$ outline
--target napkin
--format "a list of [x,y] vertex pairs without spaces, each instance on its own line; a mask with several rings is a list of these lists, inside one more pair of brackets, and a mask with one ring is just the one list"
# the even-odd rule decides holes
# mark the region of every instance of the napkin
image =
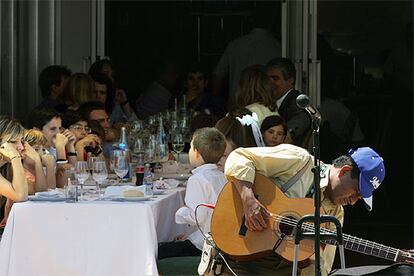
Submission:
[[53,190],[52,190],[41,192],[36,192],[35,195],[36,197],[41,198],[64,198],[65,196],[64,192],[60,190],[56,189]]

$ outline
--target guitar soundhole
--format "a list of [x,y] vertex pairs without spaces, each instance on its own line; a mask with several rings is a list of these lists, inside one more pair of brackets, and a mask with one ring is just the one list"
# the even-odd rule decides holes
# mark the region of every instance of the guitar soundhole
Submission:
[[296,221],[297,221],[294,217],[286,216],[288,217],[283,217],[279,222],[279,228],[280,232],[286,235],[291,235],[295,226],[296,226]]

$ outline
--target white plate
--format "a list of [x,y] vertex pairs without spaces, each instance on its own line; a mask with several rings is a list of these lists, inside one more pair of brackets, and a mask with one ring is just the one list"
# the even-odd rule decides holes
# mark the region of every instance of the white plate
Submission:
[[33,201],[42,201],[57,202],[64,201],[67,199],[64,197],[38,197],[33,195],[29,195],[31,196],[28,196],[28,200]]
[[161,195],[165,193],[165,190],[158,189],[154,189],[153,192],[154,195]]
[[149,200],[151,198],[150,196],[136,197],[120,197],[116,196],[113,197],[109,196],[111,197],[106,197],[106,199],[114,201],[130,201],[132,202],[145,201]]
[[155,177],[158,178],[163,177],[161,178],[167,179],[171,178],[173,179],[182,180],[186,180],[193,174],[156,174]]

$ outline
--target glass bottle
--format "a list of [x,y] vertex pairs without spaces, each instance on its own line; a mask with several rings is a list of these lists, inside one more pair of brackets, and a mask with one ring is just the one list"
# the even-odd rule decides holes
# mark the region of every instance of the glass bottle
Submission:
[[120,139],[118,145],[119,150],[120,150],[124,151],[127,158],[127,163],[128,161],[129,167],[128,172],[123,179],[127,181],[131,181],[132,175],[131,153],[127,140],[126,132],[126,128],[125,127],[121,127],[121,132]]

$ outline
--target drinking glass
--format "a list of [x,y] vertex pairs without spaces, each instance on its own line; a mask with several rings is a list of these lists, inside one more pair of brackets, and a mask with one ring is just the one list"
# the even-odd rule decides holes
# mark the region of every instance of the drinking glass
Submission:
[[95,161],[93,165],[93,179],[96,181],[97,185],[97,191],[100,198],[101,196],[101,185],[102,185],[104,180],[108,177],[108,172],[107,170],[105,161]]
[[98,158],[93,156],[89,156],[87,161],[88,165],[89,172],[92,174],[93,172],[94,164],[98,159]]
[[80,196],[81,200],[83,200],[83,188],[84,182],[88,179],[89,175],[90,175],[88,169],[89,171],[88,165],[86,161],[77,161],[75,168],[75,175],[81,187]]
[[184,149],[185,145],[184,141],[184,137],[183,134],[179,133],[174,133],[172,137],[172,144],[174,152],[178,153],[177,154],[177,162],[180,163],[180,154]]
[[112,167],[114,171],[120,179],[121,184],[122,182],[123,178],[127,175],[129,167],[129,160],[125,151],[119,150],[114,150],[113,152],[111,161]]
[[156,146],[157,144],[156,135],[151,134],[148,139],[148,143],[146,144],[144,162],[147,163],[151,163],[155,162]]
[[133,146],[134,144],[133,150],[134,154],[138,155],[143,154],[144,154],[146,149],[145,148],[145,140],[141,137],[137,137],[135,140]]

